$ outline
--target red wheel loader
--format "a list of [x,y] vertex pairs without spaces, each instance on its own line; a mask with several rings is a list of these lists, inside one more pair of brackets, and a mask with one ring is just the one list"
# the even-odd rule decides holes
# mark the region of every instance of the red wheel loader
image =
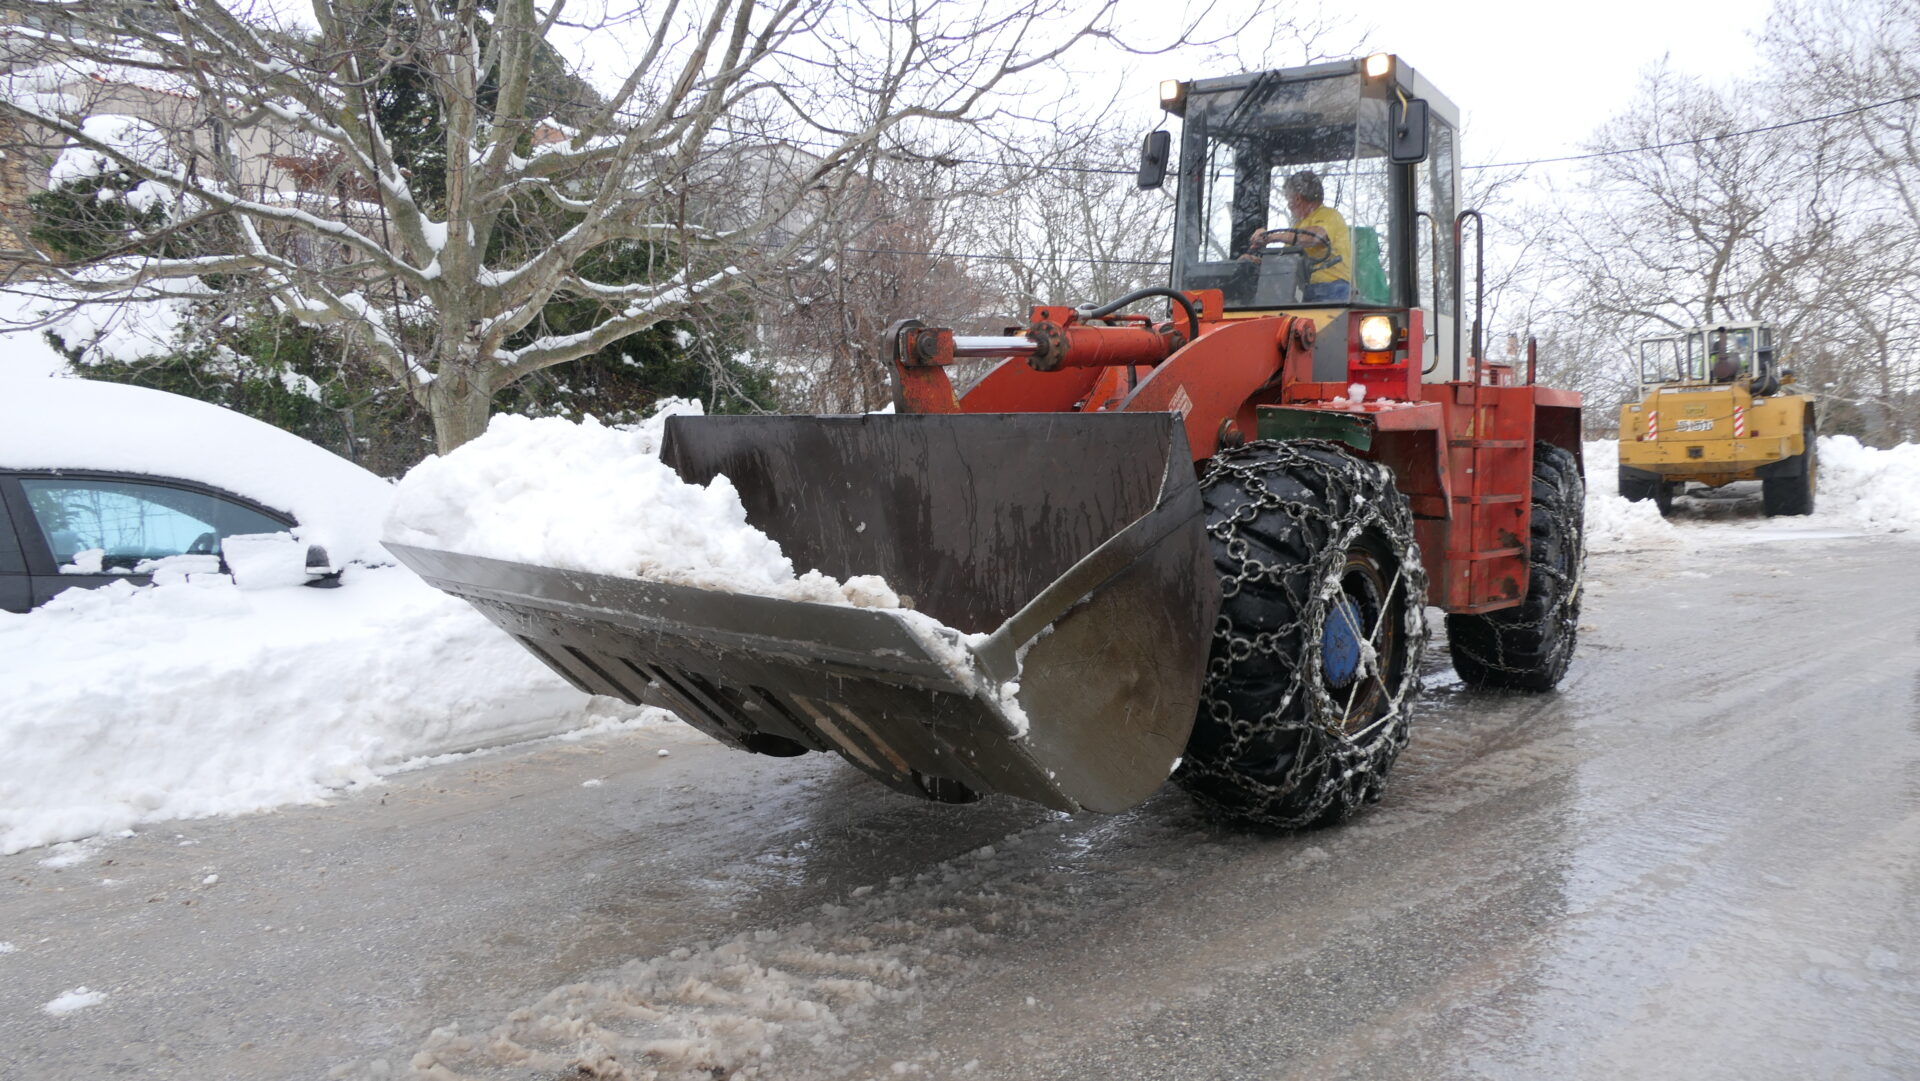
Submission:
[[[1165,85],[1164,106],[1182,120],[1171,284],[1091,307],[1036,307],[1025,325],[978,337],[903,321],[888,332],[898,397],[895,415],[673,418],[661,455],[688,482],[730,477],[749,515],[803,569],[882,576],[913,606],[956,632],[935,649],[885,610],[812,604],[394,546],[397,556],[442,589],[467,599],[583,691],[669,704],[686,722],[739,749],[777,756],[827,750],[904,793],[955,803],[1002,792],[1063,810],[1122,811],[1174,780],[1217,816],[1258,827],[1287,828],[1338,821],[1377,797],[1409,730],[1431,605],[1444,610],[1454,668],[1469,686],[1545,691],[1562,677],[1576,642],[1583,559],[1579,396],[1535,385],[1531,344],[1524,369],[1482,357],[1478,316],[1467,318],[1461,238],[1479,217],[1459,207],[1458,115],[1449,101],[1393,56]],[[1160,187],[1173,153],[1168,131],[1147,136],[1140,185]],[[948,366],[977,358],[998,362],[964,394],[956,393]],[[1122,310],[1154,298],[1167,300],[1167,319]]]

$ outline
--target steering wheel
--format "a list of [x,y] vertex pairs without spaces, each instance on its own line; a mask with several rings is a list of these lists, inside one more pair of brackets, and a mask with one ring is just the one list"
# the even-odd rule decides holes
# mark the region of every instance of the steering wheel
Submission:
[[184,554],[193,555],[216,555],[220,537],[214,532],[204,532],[194,539]]

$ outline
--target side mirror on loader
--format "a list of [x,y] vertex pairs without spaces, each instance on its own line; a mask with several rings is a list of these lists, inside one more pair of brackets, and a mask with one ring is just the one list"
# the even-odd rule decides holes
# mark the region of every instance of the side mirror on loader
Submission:
[[1140,165],[1137,180],[1137,188],[1144,190],[1157,189],[1163,184],[1170,156],[1170,132],[1163,129],[1149,132],[1143,140]]
[[1393,101],[1389,107],[1391,134],[1390,159],[1394,164],[1411,164],[1426,160],[1429,154],[1429,103],[1423,99],[1413,99],[1406,101]]

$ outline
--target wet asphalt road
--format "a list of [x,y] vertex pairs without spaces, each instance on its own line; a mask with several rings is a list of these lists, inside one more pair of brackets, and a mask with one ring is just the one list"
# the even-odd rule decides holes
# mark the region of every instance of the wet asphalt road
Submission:
[[[1580,656],[1558,694],[1536,697],[1473,694],[1453,682],[1442,645],[1428,656],[1430,692],[1385,802],[1343,828],[1279,839],[1210,828],[1174,790],[1123,816],[1067,818],[1003,800],[950,809],[897,797],[830,759],[756,760],[673,728],[516,749],[411,773],[323,808],[152,827],[57,869],[43,850],[0,859],[0,1030],[0,1078],[561,1077],[582,1061],[610,1077],[1138,1079],[1920,1078],[1920,543],[1905,539],[1806,535],[1593,559]],[[100,1005],[55,1018],[42,1004],[79,985],[108,993]]]

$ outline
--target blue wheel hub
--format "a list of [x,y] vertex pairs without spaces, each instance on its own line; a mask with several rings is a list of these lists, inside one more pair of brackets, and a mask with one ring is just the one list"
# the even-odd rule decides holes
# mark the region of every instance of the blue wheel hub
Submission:
[[1333,687],[1344,688],[1352,682],[1360,666],[1362,637],[1358,610],[1350,598],[1343,595],[1336,599],[1326,619],[1321,640],[1322,663],[1326,680]]

